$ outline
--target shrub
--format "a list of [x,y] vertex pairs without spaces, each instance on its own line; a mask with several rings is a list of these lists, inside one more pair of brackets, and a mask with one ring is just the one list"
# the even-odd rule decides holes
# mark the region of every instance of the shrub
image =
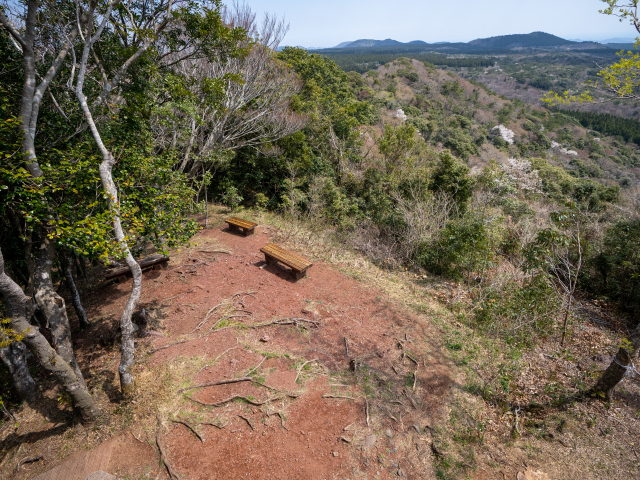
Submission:
[[511,277],[506,283],[484,289],[483,293],[483,300],[477,305],[476,314],[476,321],[480,327],[503,338],[509,342],[525,346],[533,346],[538,338],[552,334],[556,325],[555,320],[557,314],[560,310],[562,303],[553,284],[546,275],[536,275],[522,283]]
[[414,106],[409,106],[404,109],[405,114],[413,116],[420,116],[422,113],[422,111],[418,108]]
[[440,191],[449,195],[458,203],[460,209],[463,211],[472,194],[472,181],[469,175],[469,168],[454,158],[447,150],[440,154],[440,163],[436,169],[429,187],[432,191],[436,192]]
[[417,73],[413,72],[405,76],[410,82],[414,83],[419,81],[419,77]]
[[441,87],[441,94],[445,96],[450,96],[454,98],[460,98],[463,93],[463,89],[457,81],[444,82],[446,83]]
[[481,265],[486,263],[491,253],[488,233],[483,219],[473,215],[466,215],[457,219],[450,221],[440,233],[436,241],[419,245],[417,252],[417,262],[423,267],[437,275],[446,275],[458,279],[466,278],[468,282],[473,271],[477,270]]

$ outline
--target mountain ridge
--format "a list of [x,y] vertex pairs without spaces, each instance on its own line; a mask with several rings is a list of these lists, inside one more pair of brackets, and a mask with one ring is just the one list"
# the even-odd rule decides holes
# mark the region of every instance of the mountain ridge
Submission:
[[[505,48],[548,47],[573,45],[581,43],[567,40],[557,36],[543,32],[533,32],[528,34],[520,34],[506,35],[476,39],[469,42],[454,42],[456,43],[469,45],[478,47],[499,48]],[[436,42],[432,44],[419,40],[404,43],[391,39],[380,40],[370,39],[360,39],[352,42],[343,42],[332,48],[360,48],[392,46],[443,45],[451,42]]]

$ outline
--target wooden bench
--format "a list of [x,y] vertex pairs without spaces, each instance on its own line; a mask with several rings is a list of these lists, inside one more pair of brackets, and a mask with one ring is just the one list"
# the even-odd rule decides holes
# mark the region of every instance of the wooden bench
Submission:
[[313,264],[302,258],[294,254],[289,252],[274,244],[268,244],[260,250],[265,256],[266,263],[269,265],[279,262],[291,268],[296,279],[298,280],[306,275],[306,272]]
[[[160,268],[166,269],[168,266],[169,258],[162,255],[153,255],[141,260],[137,261],[143,271],[151,268],[155,269]],[[128,266],[116,270],[106,275],[105,280],[116,278],[121,282],[126,281],[127,276],[132,272]]]
[[257,223],[252,222],[235,217],[233,217],[224,221],[229,225],[229,229],[235,229],[242,230],[245,236],[253,234],[257,225]]

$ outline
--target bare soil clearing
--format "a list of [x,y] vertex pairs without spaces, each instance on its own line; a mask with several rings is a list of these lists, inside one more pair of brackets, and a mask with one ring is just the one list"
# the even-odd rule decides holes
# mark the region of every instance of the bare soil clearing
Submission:
[[[431,467],[429,427],[442,420],[451,382],[450,364],[437,346],[437,332],[426,318],[402,309],[381,292],[344,275],[325,263],[317,261],[302,280],[295,281],[286,267],[265,264],[260,248],[272,240],[268,230],[260,226],[252,237],[229,232],[221,223],[215,228],[200,232],[194,241],[199,245],[174,255],[167,270],[146,272],[141,302],[154,333],[139,341],[139,374],[163,377],[159,372],[168,365],[179,365],[184,375],[172,389],[251,375],[256,382],[241,382],[194,389],[172,397],[168,405],[154,407],[164,426],[160,439],[168,462],[175,471],[189,479],[232,478],[359,478],[363,476],[386,478],[400,474],[415,478],[435,478]],[[94,298],[88,306],[91,317],[101,319],[96,327],[75,337],[79,355],[91,381],[93,375],[111,378],[100,388],[118,401],[116,378],[117,359],[117,318],[129,288],[129,283],[113,283],[99,290],[101,302]],[[129,432],[155,446],[154,418],[133,404],[105,406],[107,411],[130,415]],[[13,471],[7,478],[25,479],[48,469],[42,480],[57,479],[60,471],[75,471],[83,460],[72,457],[51,472],[55,457]],[[115,459],[111,450],[109,459],[96,462],[96,469],[131,477],[139,465],[126,455]],[[166,474],[153,454],[143,478],[163,478]],[[288,324],[251,327],[283,319],[294,319]],[[144,396],[135,402],[160,402],[165,399]],[[107,442],[90,453],[109,450]],[[222,403],[215,408],[198,403]]]
[[[132,403],[121,402],[117,381],[118,350],[117,321],[131,285],[87,280],[85,302],[94,326],[74,335],[77,353],[93,394],[108,417],[92,427],[77,426],[53,382],[43,383],[44,399],[36,410],[26,406],[20,413],[17,431],[6,424],[0,432],[1,479],[83,479],[88,469],[102,470],[129,479],[165,479],[169,477],[159,458],[157,444],[163,445],[164,459],[175,473],[187,479],[361,479],[365,478],[582,479],[612,478],[617,471],[633,479],[639,464],[636,450],[640,388],[630,381],[618,392],[615,408],[606,409],[599,401],[570,404],[543,415],[530,414],[516,426],[516,413],[486,402],[471,387],[488,379],[489,372],[479,371],[455,342],[474,345],[475,334],[460,324],[434,298],[449,304],[458,294],[444,282],[437,285],[410,273],[387,273],[354,256],[348,262],[290,232],[286,240],[281,231],[261,225],[251,237],[227,231],[221,215],[214,216],[211,228],[200,232],[189,249],[173,252],[168,270],[146,272],[141,302],[149,324],[147,334],[138,340],[137,397]],[[569,385],[580,371],[600,371],[608,359],[586,362],[594,353],[616,348],[611,335],[592,325],[571,331],[571,349],[559,353],[553,342],[524,353],[523,367],[515,373],[523,405],[563,383]],[[260,248],[273,240],[314,262],[306,277],[296,282],[286,267],[265,264]],[[444,462],[455,463],[445,476],[435,474]],[[23,459],[41,454],[44,459],[18,466]],[[102,280],[104,272],[97,268],[93,278]],[[208,382],[221,384],[192,389]]]

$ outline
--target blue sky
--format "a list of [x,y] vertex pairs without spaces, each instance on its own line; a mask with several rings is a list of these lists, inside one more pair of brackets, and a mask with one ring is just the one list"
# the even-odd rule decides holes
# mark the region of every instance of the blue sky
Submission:
[[614,18],[597,13],[605,4],[598,0],[469,0],[445,1],[423,0],[245,0],[257,12],[268,11],[284,17],[290,22],[290,30],[283,44],[308,46],[330,47],[344,41],[366,38],[381,39],[391,38],[401,41],[421,40],[432,43],[442,41],[465,41],[499,35],[545,31],[568,39],[599,40],[617,37],[635,38],[638,34],[628,22],[621,23]]

